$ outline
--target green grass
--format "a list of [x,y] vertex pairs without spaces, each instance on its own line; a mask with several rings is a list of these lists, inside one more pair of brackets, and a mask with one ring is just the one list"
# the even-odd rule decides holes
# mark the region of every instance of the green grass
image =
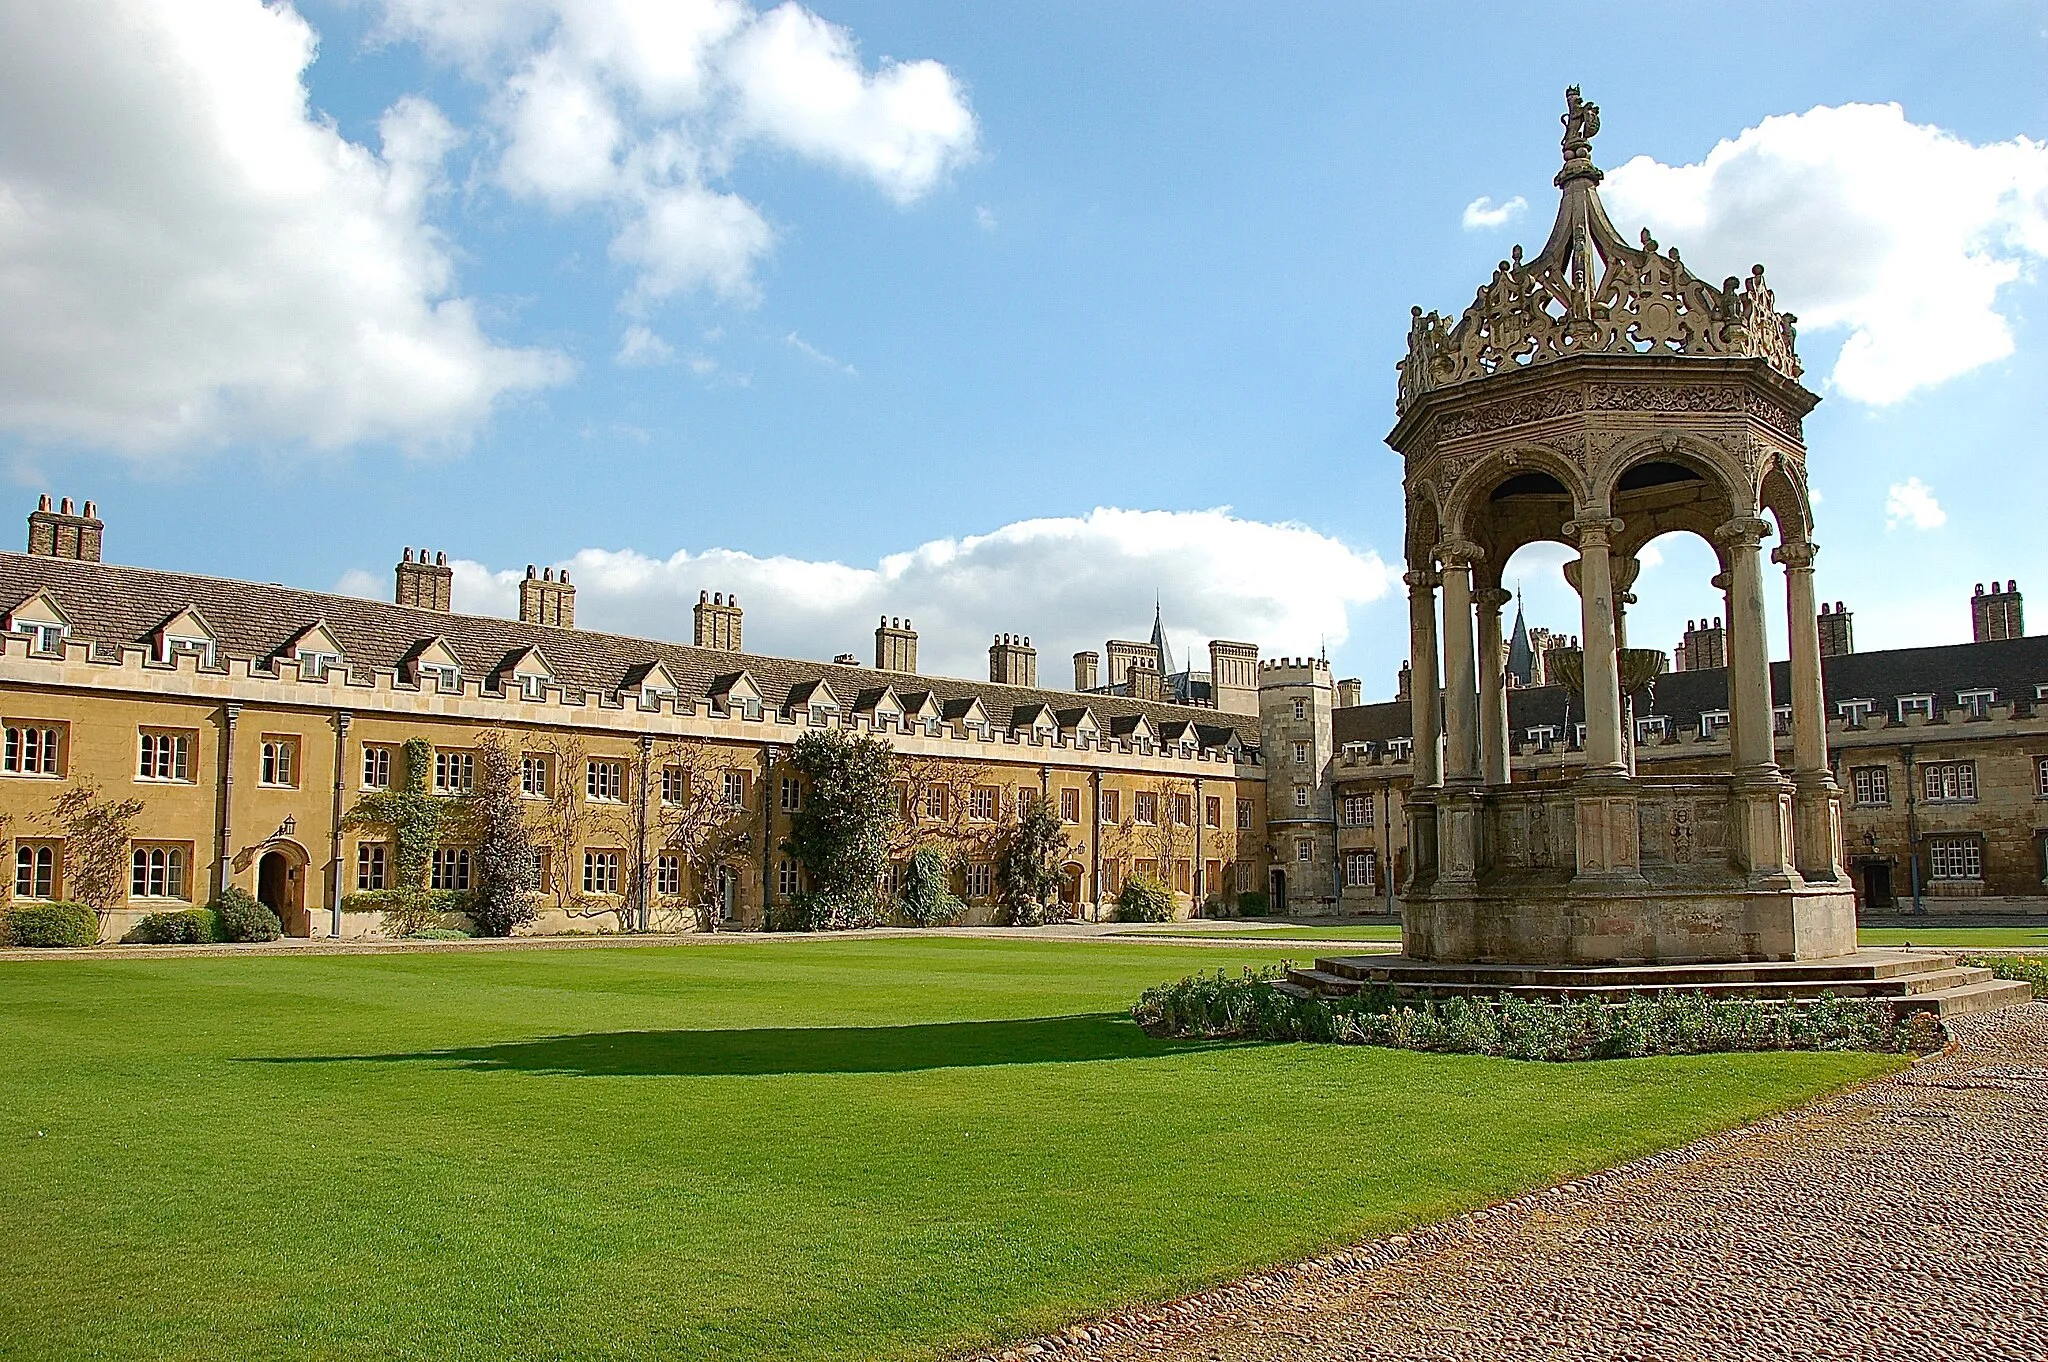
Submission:
[[2048,928],[2012,926],[1912,926],[1891,928],[1864,928],[1859,931],[1859,942],[1866,946],[1899,946],[1954,947],[1974,949],[2027,948],[2048,949]]
[[[2034,948],[2048,950],[2048,928],[2019,926],[1915,926],[1894,928],[1867,928],[1859,930],[1859,942],[1865,946],[1898,946],[1908,944],[1925,947],[1984,949]],[[1118,935],[1145,936],[1164,934],[1196,938],[1259,941],[1311,940],[1316,941],[1355,940],[1398,944],[1402,935],[1398,925],[1364,924],[1337,924],[1326,927],[1309,926],[1224,928],[1206,925],[1191,925],[1183,929],[1136,929]]]
[[1197,969],[1276,958],[1276,951],[940,938],[516,952],[0,964],[0,1358],[910,1358],[1047,1328],[1082,1313],[1184,1291],[1256,1266],[1460,1210],[1695,1138],[1886,1070],[1894,1060],[1863,1054],[1774,1054],[1549,1066],[1330,1046],[1190,1044],[1149,1040],[1122,1013],[1143,986]]

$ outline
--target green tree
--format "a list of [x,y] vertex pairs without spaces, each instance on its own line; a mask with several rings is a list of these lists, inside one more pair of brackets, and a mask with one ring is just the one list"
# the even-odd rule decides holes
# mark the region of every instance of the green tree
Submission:
[[909,858],[898,899],[898,910],[903,920],[915,926],[934,926],[957,921],[964,911],[964,905],[950,890],[949,883],[952,863],[946,852],[937,846],[927,845],[918,848]]
[[428,794],[428,775],[434,756],[432,745],[422,738],[412,738],[403,745],[404,775],[398,787],[362,796],[345,816],[344,825],[351,828],[372,828],[386,833],[393,843],[393,895],[386,916],[386,929],[396,935],[409,935],[428,925],[433,916],[433,901],[426,886],[432,853],[458,812],[453,801]]
[[469,913],[480,935],[502,938],[538,916],[538,872],[533,841],[519,788],[520,758],[495,730],[479,739],[476,788],[466,802],[465,818],[474,848],[473,903]]
[[1018,822],[1003,845],[996,867],[999,904],[1009,925],[1034,926],[1046,921],[1058,900],[1061,864],[1070,850],[1059,818],[1043,796],[1020,794]]
[[793,745],[789,762],[806,778],[809,789],[802,808],[793,817],[791,834],[782,847],[804,867],[809,888],[792,902],[793,926],[808,930],[832,930],[875,925],[881,921],[883,906],[881,880],[888,867],[890,846],[897,824],[895,782],[899,774],[895,754],[887,741],[869,736],[848,739],[840,729],[829,729],[804,736]]

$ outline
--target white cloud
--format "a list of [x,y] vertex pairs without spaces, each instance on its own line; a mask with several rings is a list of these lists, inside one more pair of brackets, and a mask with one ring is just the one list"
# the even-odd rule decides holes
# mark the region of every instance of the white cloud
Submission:
[[617,364],[628,367],[648,366],[668,363],[674,359],[675,351],[670,344],[646,326],[634,325],[627,328],[615,358]]
[[[1163,601],[1176,655],[1202,657],[1212,636],[1253,641],[1270,653],[1308,654],[1324,641],[1334,649],[1348,637],[1350,608],[1384,597],[1397,575],[1372,550],[1359,550],[1301,525],[1247,521],[1223,509],[1183,512],[1099,508],[1083,516],[1026,520],[983,535],[933,540],[869,566],[756,555],[720,548],[656,559],[631,550],[586,549],[562,563],[578,585],[577,622],[588,627],[662,638],[688,639],[691,607],[702,589],[737,593],[745,609],[749,650],[822,659],[847,650],[867,659],[876,618],[885,613],[915,620],[924,672],[963,677],[985,676],[988,639],[998,630],[1028,634],[1038,649],[1041,682],[1070,684],[1072,652],[1100,648],[1107,637],[1145,637],[1155,589]],[[522,567],[500,571],[458,560],[454,590],[457,609],[513,616]],[[356,595],[383,596],[387,575],[355,571],[339,588]]]
[[805,340],[797,332],[793,331],[785,335],[785,343],[819,364],[839,371],[850,376],[858,376],[858,370],[852,364],[842,361]]
[[989,207],[982,205],[975,208],[975,219],[977,224],[983,231],[991,233],[997,231],[999,224],[997,214]]
[[1909,123],[1897,105],[1843,105],[1770,118],[1712,149],[1700,163],[1671,167],[1642,156],[1609,173],[1604,191],[1614,218],[1626,228],[1643,221],[1709,276],[1746,274],[1752,263],[1765,263],[1781,305],[1799,314],[1801,329],[1847,333],[1831,379],[1839,393],[1861,402],[1884,405],[2011,354],[2014,339],[1999,294],[2048,256],[2048,145],[2023,137],[1977,145],[1936,127]]
[[1886,503],[1886,528],[1891,531],[1903,524],[1918,530],[1936,529],[1946,524],[1947,516],[1931,489],[1918,476],[1910,476],[1903,482],[1889,486]]
[[495,345],[480,328],[472,302],[456,295],[449,251],[424,216],[458,133],[430,102],[401,99],[380,120],[381,154],[346,139],[309,109],[303,74],[315,54],[315,33],[289,5],[108,0],[92,6],[0,6],[0,395],[0,427],[37,441],[93,444],[144,457],[243,439],[335,447],[370,439],[420,444],[463,438],[507,395],[562,380],[569,367],[559,355]]
[[1497,228],[1521,217],[1528,208],[1526,199],[1517,195],[1498,205],[1494,204],[1490,196],[1482,196],[1469,203],[1463,211],[1462,224],[1465,230],[1481,230]]
[[976,154],[978,129],[961,82],[932,60],[864,64],[852,34],[792,2],[761,13],[739,0],[505,0],[483,5],[448,0],[384,0],[384,34],[413,41],[495,92],[489,116],[498,145],[495,177],[506,190],[561,212],[601,207],[619,222],[610,254],[637,272],[628,304],[637,311],[674,294],[700,289],[743,305],[757,299],[756,269],[776,237],[760,208],[721,185],[740,153],[752,146],[793,154],[864,179],[901,206],[915,203]]

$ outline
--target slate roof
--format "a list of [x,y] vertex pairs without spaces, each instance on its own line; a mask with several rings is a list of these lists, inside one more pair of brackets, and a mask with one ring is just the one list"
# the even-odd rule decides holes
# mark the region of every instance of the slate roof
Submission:
[[[1938,710],[1958,708],[1958,691],[1989,689],[1995,692],[1992,703],[2033,707],[2037,686],[2048,685],[2048,634],[2000,641],[1853,653],[1823,659],[1823,685],[1829,719],[1837,718],[1840,700],[1873,699],[1876,712],[1896,722],[1898,698],[1933,694]],[[1696,731],[1700,714],[1727,709],[1727,671],[1723,668],[1665,674],[1656,680],[1653,697],[1640,692],[1634,697],[1636,717],[1669,716],[1674,731]],[[1382,745],[1388,738],[1411,736],[1411,705],[1404,700],[1337,709],[1332,716],[1335,743],[1364,741]],[[1568,701],[1572,722],[1584,721],[1583,702],[1560,686],[1510,690],[1508,694],[1510,732],[1518,741],[1530,726],[1565,724]],[[1789,663],[1772,663],[1773,705],[1790,704]]]
[[[0,553],[0,610],[9,609],[42,589],[71,620],[71,637],[94,642],[96,656],[115,659],[123,645],[144,645],[162,624],[188,606],[196,609],[215,633],[223,657],[266,660],[309,625],[322,619],[344,650],[351,671],[366,678],[372,669],[394,669],[437,637],[454,653],[469,677],[486,677],[508,654],[531,645],[542,649],[559,687],[607,695],[636,686],[648,665],[660,661],[686,698],[701,700],[744,667],[771,705],[809,683],[826,682],[837,695],[903,683],[905,674],[831,663],[732,652],[494,617],[448,613],[268,584],[18,553]],[[917,694],[928,691],[950,719],[978,696],[992,720],[1025,704],[1071,705],[1075,693],[934,676],[917,676]],[[1248,749],[1258,748],[1258,719],[1162,703],[1090,695],[1099,720],[1144,713],[1155,725],[1175,717],[1234,732]]]

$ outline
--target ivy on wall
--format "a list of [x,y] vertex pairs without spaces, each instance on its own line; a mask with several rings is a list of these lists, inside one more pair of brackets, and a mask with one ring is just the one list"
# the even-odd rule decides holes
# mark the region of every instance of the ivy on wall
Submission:
[[369,828],[389,835],[393,849],[393,882],[385,908],[387,930],[396,935],[408,935],[430,924],[441,908],[426,886],[433,853],[445,829],[459,814],[456,801],[428,794],[428,783],[434,752],[428,740],[414,737],[403,744],[403,776],[397,787],[362,796],[345,816],[344,826],[355,829]]

